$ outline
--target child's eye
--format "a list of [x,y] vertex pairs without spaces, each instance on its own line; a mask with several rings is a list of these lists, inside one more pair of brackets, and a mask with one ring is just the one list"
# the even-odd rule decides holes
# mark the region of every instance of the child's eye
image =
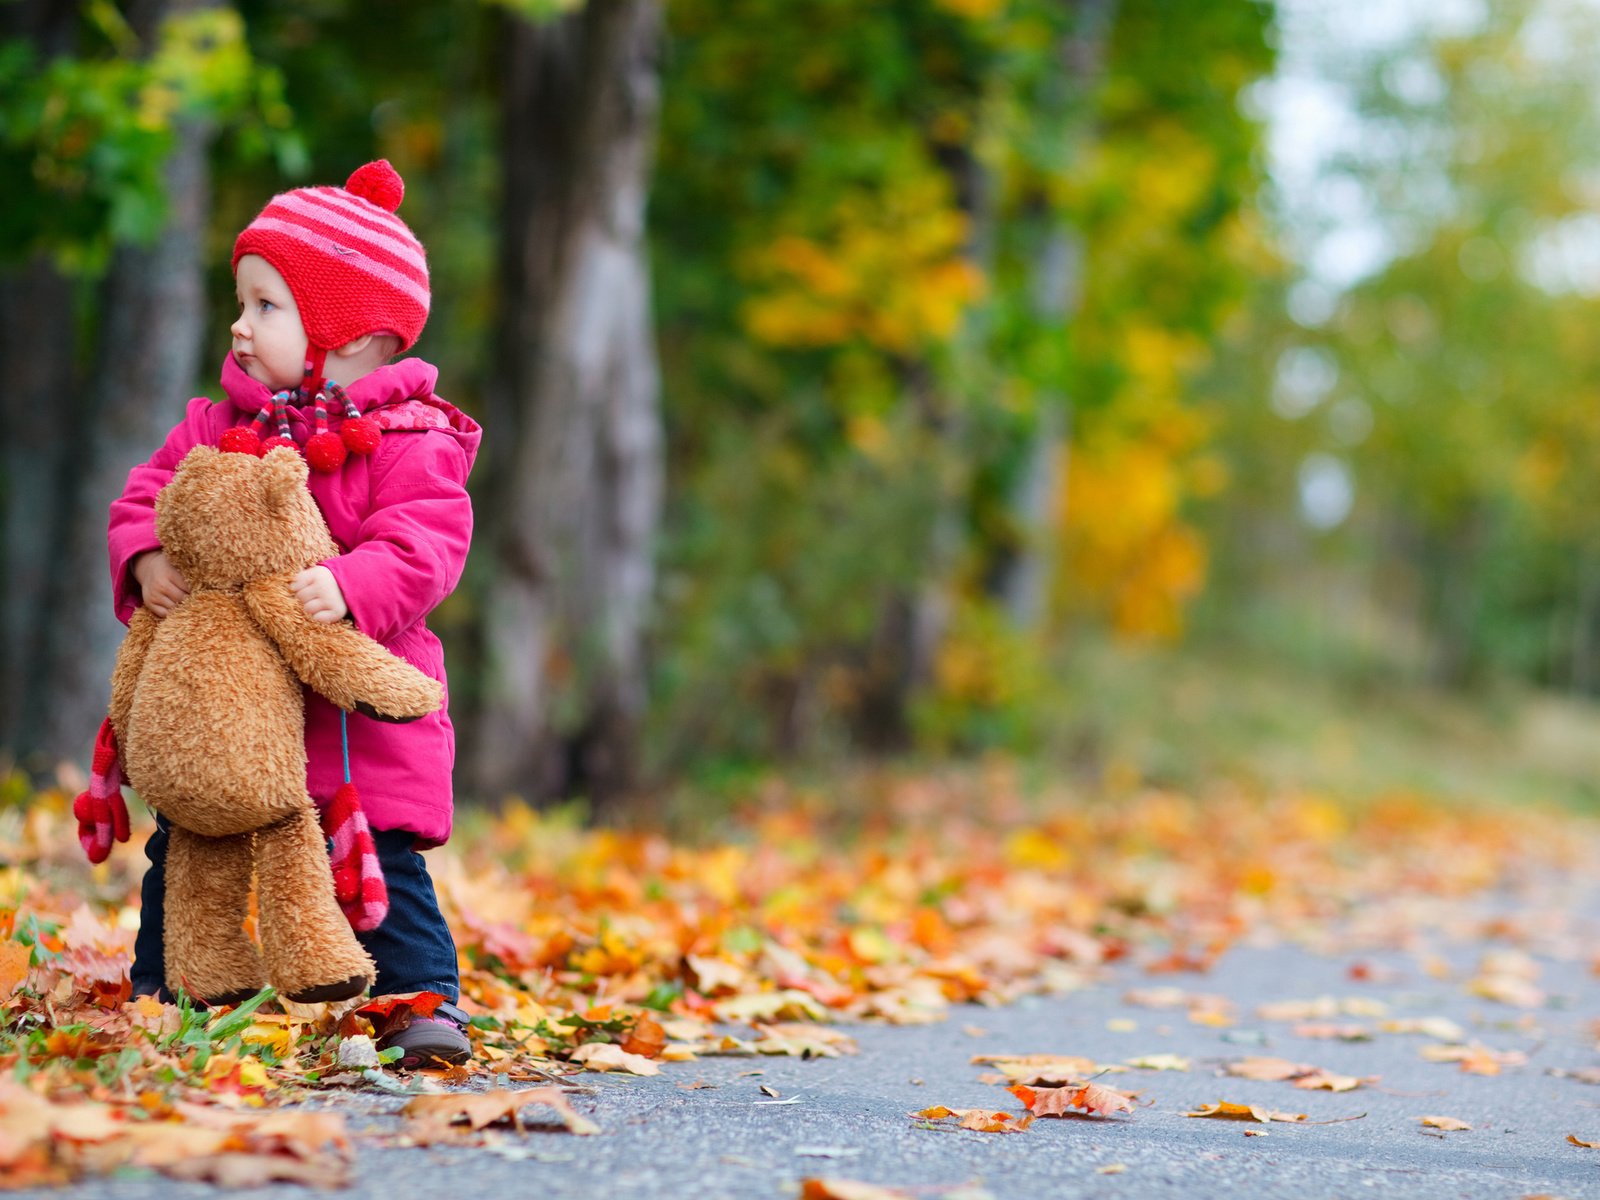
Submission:
[[267,312],[274,307],[271,301],[265,300],[264,299],[258,302],[258,310],[263,313]]

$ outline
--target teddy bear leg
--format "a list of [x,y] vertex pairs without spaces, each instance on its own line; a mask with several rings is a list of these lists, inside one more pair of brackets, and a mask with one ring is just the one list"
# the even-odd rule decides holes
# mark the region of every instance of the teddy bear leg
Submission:
[[165,975],[169,991],[176,995],[180,988],[211,1005],[234,1005],[252,996],[266,984],[262,959],[243,929],[247,911],[252,867],[251,834],[209,838],[175,826],[171,831],[166,866],[166,900],[164,930]]
[[303,811],[256,832],[256,857],[261,935],[269,976],[285,997],[299,1003],[329,1002],[357,997],[370,985],[376,973],[371,959],[357,941],[347,919],[337,904],[325,839],[310,803]]

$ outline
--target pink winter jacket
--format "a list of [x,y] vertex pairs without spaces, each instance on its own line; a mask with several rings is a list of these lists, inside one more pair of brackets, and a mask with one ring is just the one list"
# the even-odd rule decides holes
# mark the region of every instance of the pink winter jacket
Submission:
[[[323,563],[335,574],[356,627],[442,683],[446,682],[441,645],[423,620],[455,587],[462,572],[472,533],[472,509],[465,486],[482,434],[477,422],[432,395],[438,369],[412,357],[381,368],[356,381],[346,391],[356,407],[386,428],[379,447],[370,457],[351,454],[337,473],[311,472],[310,489],[343,553]],[[348,719],[350,772],[374,829],[415,831],[420,847],[442,844],[451,833],[454,739],[447,707],[416,722],[392,725],[352,713]],[[198,444],[216,445],[224,430],[247,423],[272,397],[267,387],[246,375],[229,354],[222,371],[225,401],[196,398],[153,458],[131,472],[125,490],[110,509],[109,548],[116,614],[126,624],[141,601],[130,563],[141,553],[160,547],[155,534],[154,500],[189,450]],[[309,794],[323,804],[344,780],[339,711],[326,700],[307,691],[305,712]],[[310,410],[289,410],[293,435],[302,446],[313,431]]]

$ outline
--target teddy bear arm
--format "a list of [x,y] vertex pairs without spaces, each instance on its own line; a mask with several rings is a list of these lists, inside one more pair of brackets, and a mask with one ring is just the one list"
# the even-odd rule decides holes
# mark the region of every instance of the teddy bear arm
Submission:
[[112,726],[119,738],[125,738],[127,719],[132,705],[135,688],[158,626],[158,620],[148,608],[140,607],[132,615],[125,638],[118,652],[112,676],[109,714]]
[[320,623],[307,616],[289,588],[289,575],[255,581],[243,589],[249,611],[280,651],[293,672],[311,689],[346,711],[361,711],[386,720],[416,719],[439,709],[443,699],[439,683],[346,623]]

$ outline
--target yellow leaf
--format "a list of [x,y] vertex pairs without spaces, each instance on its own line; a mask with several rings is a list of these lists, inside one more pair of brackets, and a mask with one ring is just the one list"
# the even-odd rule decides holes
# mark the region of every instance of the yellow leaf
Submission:
[[1242,1105],[1219,1101],[1212,1104],[1202,1105],[1200,1109],[1183,1113],[1188,1117],[1201,1117],[1268,1122],[1299,1122],[1307,1119],[1306,1114],[1295,1114],[1271,1110],[1258,1105]]
[[613,1043],[588,1043],[578,1048],[571,1056],[572,1061],[580,1063],[590,1070],[601,1071],[619,1070],[637,1075],[648,1076],[660,1074],[660,1068],[655,1062],[640,1055],[627,1053]]

